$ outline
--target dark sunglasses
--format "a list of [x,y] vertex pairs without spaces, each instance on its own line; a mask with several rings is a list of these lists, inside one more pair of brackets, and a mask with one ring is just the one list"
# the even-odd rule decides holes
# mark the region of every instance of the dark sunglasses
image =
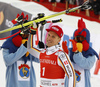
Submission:
[[74,40],[78,42],[81,42],[85,40],[86,38],[82,36],[78,36],[74,37]]

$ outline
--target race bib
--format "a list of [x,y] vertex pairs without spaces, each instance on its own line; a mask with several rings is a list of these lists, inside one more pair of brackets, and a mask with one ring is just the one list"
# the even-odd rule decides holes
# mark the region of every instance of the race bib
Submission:
[[50,79],[44,78],[40,78],[40,84],[41,86],[39,87],[64,87],[64,79]]
[[25,63],[24,65],[24,61],[17,61],[17,71],[18,77],[18,81],[30,81],[30,68],[31,64],[30,61],[27,61],[26,65]]
[[77,64],[73,63],[72,63],[75,71],[76,79],[76,87],[85,87],[85,78],[84,69],[80,68]]

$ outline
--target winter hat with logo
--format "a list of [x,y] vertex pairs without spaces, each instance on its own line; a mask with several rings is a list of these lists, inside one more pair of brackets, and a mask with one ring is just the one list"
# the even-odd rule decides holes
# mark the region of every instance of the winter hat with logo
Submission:
[[61,38],[63,36],[63,32],[62,28],[57,25],[53,25],[49,28],[51,29],[46,29],[47,32],[51,31],[55,31],[53,32],[57,33],[57,35]]

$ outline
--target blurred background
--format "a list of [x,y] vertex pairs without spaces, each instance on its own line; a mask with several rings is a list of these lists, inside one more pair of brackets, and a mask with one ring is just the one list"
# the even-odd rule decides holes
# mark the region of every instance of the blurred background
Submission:
[[[19,12],[20,15],[23,11],[24,12],[26,16],[27,13],[30,21],[33,17],[33,16],[37,16],[38,13],[45,13],[45,17],[46,16],[57,13],[58,12],[78,6],[82,4],[88,0],[0,0],[0,31],[7,29],[12,27],[13,25],[11,21],[16,18],[16,17]],[[93,7],[91,9],[87,10],[79,10],[72,12],[68,14],[64,14],[53,18],[48,19],[50,20],[57,19],[61,18],[63,20],[62,22],[64,33],[64,37],[62,38],[64,41],[65,37],[69,37],[65,40],[72,38],[74,30],[77,29],[77,24],[78,20],[82,17],[84,21],[86,24],[87,29],[90,31],[91,35],[91,40],[90,40],[92,45],[91,46],[96,50],[99,55],[99,59],[100,57],[100,23],[100,0],[89,0],[89,4]],[[97,57],[96,60],[96,61],[92,69],[91,70],[91,83],[92,87],[100,87],[100,68],[100,60],[97,60]],[[5,83],[6,79],[5,80],[6,72],[6,67],[4,62],[2,52],[2,48],[0,51],[0,72],[0,87],[5,87]],[[39,87],[39,76],[40,72],[39,68],[39,64],[38,64],[34,62],[33,63],[35,69],[37,80],[37,87]],[[6,37],[10,35],[10,32],[5,33],[1,34],[0,35],[0,39]],[[0,46],[1,46],[6,39],[2,40],[0,40]]]

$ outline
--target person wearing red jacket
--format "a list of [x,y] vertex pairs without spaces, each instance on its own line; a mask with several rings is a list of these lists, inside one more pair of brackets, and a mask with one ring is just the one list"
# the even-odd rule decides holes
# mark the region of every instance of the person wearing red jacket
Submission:
[[[40,59],[40,87],[64,87],[64,84],[67,83],[68,83],[66,87],[75,87],[75,74],[74,69],[68,56],[65,52],[61,50],[60,45],[58,43],[60,42],[62,35],[63,37],[63,32],[62,28],[57,25],[53,25],[48,29],[45,30],[49,33],[48,34],[46,40],[46,46],[44,50],[43,48],[40,52],[40,49],[34,47],[33,45],[34,41],[33,36],[29,36],[28,41],[28,52],[36,57]],[[67,79],[65,83],[65,80],[65,76],[69,77],[68,78],[68,82]]]

